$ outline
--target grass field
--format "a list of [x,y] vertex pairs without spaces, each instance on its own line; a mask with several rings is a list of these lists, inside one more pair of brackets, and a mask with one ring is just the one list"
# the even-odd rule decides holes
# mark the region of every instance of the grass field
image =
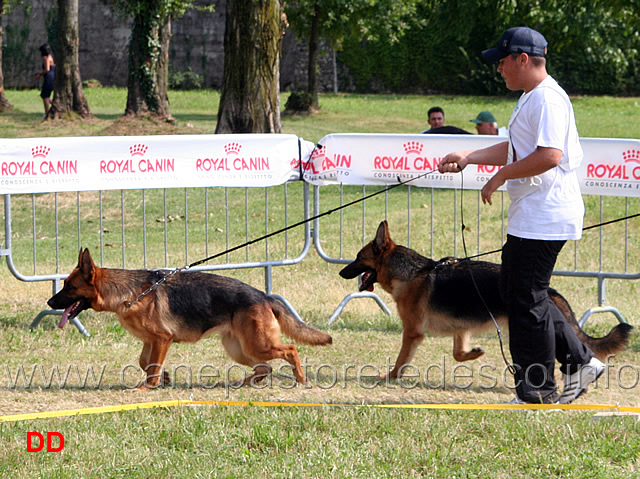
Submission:
[[[194,345],[172,345],[166,364],[174,380],[169,387],[137,395],[127,390],[141,378],[136,366],[141,346],[111,315],[86,312],[80,318],[93,336],[85,339],[73,326],[60,331],[50,317],[32,332],[28,326],[51,294],[51,283],[20,283],[5,269],[0,276],[0,416],[158,401],[273,401],[324,404],[320,407],[180,406],[0,423],[0,477],[171,477],[296,477],[307,478],[348,477],[514,477],[619,478],[640,477],[640,423],[638,416],[610,414],[611,410],[525,411],[442,410],[409,408],[422,405],[494,404],[511,400],[513,393],[495,332],[474,339],[487,353],[474,362],[459,364],[451,356],[451,338],[427,338],[416,354],[412,375],[398,382],[379,382],[373,377],[395,359],[400,346],[401,327],[390,298],[376,289],[395,314],[386,317],[373,301],[351,301],[337,321],[328,327],[327,319],[341,299],[356,286],[338,278],[339,265],[327,264],[313,251],[297,266],[274,269],[274,290],[288,299],[306,321],[331,333],[335,343],[328,348],[299,347],[309,378],[309,385],[293,387],[290,370],[275,362],[275,375],[261,387],[234,389],[227,384],[244,373],[226,356],[217,337],[210,337]],[[437,104],[445,108],[447,123],[473,130],[470,120],[481,110],[490,109],[504,126],[514,105],[514,98],[445,97],[378,95],[321,95],[321,111],[313,116],[283,117],[283,130],[315,142],[330,132],[366,132],[393,133],[418,132],[426,128],[426,109]],[[41,123],[41,103],[36,90],[6,92],[15,109],[0,116],[0,137],[24,137],[137,134],[209,134],[215,132],[218,92],[171,92],[170,99],[175,125],[121,119],[126,99],[125,89],[86,89],[94,120]],[[573,99],[579,128],[583,137],[640,138],[640,98],[581,97]],[[640,335],[635,331],[629,349],[611,360],[608,372],[576,405],[605,404],[639,407]],[[386,214],[395,225],[407,221],[405,192],[393,192],[387,204],[372,202],[363,221],[359,210],[342,217],[347,234],[340,245],[346,258],[355,255],[364,235],[368,240]],[[634,326],[640,322],[640,297],[636,281],[607,281],[607,297]],[[596,280],[558,277],[552,283],[569,298],[578,314],[595,305]],[[65,449],[58,453],[27,453],[27,433],[54,431],[65,435]],[[430,250],[419,222],[431,200],[426,192],[414,191],[413,248],[426,254]],[[628,224],[632,241],[627,266],[613,253],[605,260],[625,271],[638,272],[640,226],[637,220]],[[63,217],[59,219],[63,248],[61,271],[73,266],[76,239],[64,233],[75,225]],[[83,195],[83,228],[95,232],[98,216],[94,194]],[[590,319],[585,329],[592,335],[603,335],[617,320],[603,313]],[[606,200],[607,211],[614,215],[638,213],[639,201]],[[118,229],[108,219],[118,216],[119,193],[106,199],[105,229]],[[228,272],[258,287],[263,287],[263,273],[260,269]],[[136,255],[140,241],[135,217],[127,218],[130,255]],[[30,197],[14,219],[18,231],[30,231]],[[586,235],[580,248],[595,253],[580,256],[586,266],[597,259],[598,240]],[[37,228],[40,241],[52,241],[53,214]],[[55,199],[50,195],[39,195],[35,206],[45,219]],[[446,232],[434,243],[438,256],[446,256],[453,232]],[[188,231],[194,243],[193,260],[204,252],[202,231]],[[587,197],[587,224],[598,220],[599,201]],[[203,198],[195,193],[188,200],[193,215],[203,214]],[[337,233],[337,218],[321,223],[326,239]],[[499,229],[499,215],[488,215],[482,232]],[[56,198],[60,208],[74,209],[75,194]],[[155,208],[163,199],[149,196],[151,218],[164,214]],[[476,200],[471,193],[464,200],[470,219],[474,215]],[[251,196],[248,211],[260,211],[264,199]],[[451,202],[453,192],[436,193],[435,204]],[[345,188],[345,201],[361,194],[359,187]],[[168,199],[171,212],[180,202],[180,192]],[[224,248],[224,240],[213,237],[209,248]],[[272,241],[273,254],[285,254],[281,243]],[[27,247],[17,259],[28,263],[30,253]],[[281,210],[274,208],[274,229],[280,222]],[[241,228],[231,235],[231,243],[241,240]],[[107,261],[117,261],[118,249],[108,253]],[[291,198],[298,198],[300,186],[292,185]],[[406,405],[405,409],[375,407],[393,404]],[[475,244],[473,224],[466,241]],[[396,232],[400,243],[406,242],[405,231]],[[295,207],[288,207],[291,222],[296,219]],[[125,199],[131,204],[141,200],[133,194]],[[291,244],[299,243],[299,234],[292,233]],[[242,195],[227,200],[242,203]],[[169,261],[183,263],[179,254]],[[259,215],[248,221],[265,222]]]

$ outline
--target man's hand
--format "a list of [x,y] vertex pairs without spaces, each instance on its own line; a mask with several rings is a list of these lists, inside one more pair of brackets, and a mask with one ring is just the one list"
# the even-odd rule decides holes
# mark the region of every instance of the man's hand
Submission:
[[441,173],[449,173],[458,172],[463,170],[467,164],[466,155],[462,152],[453,152],[446,155],[442,160],[438,166],[438,171]]
[[482,189],[481,194],[483,204],[487,204],[492,205],[491,197],[494,192],[504,184],[506,180],[502,179],[502,175],[498,174],[501,172],[497,172],[493,177],[492,176],[486,184]]

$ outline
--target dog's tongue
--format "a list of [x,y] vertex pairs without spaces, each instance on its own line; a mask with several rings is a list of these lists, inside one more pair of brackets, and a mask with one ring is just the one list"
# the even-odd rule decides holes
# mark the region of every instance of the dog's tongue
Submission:
[[366,288],[362,288],[362,285],[367,282],[371,274],[369,273],[364,273],[359,277],[359,281],[360,285],[359,290],[361,291],[365,289],[370,292],[374,292],[374,285],[373,283]]
[[71,312],[75,306],[75,303],[73,304],[67,308],[66,308],[58,325],[58,326],[61,330],[67,323],[69,319]]

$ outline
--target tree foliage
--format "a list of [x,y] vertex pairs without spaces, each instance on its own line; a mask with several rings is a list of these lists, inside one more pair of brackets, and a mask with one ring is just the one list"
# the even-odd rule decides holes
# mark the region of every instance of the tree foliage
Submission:
[[341,50],[345,38],[355,41],[361,40],[370,41],[382,41],[394,44],[401,38],[410,21],[416,24],[420,24],[420,19],[415,17],[417,0],[289,0],[284,7],[291,27],[301,38],[308,42],[308,79],[307,92],[312,95],[312,105],[318,107],[318,98],[317,63],[319,44],[321,40],[337,51]]
[[350,31],[343,36],[339,59],[349,67],[359,91],[434,91],[479,94],[504,93],[504,83],[496,72],[496,65],[487,65],[482,60],[481,51],[496,45],[504,29],[525,24],[542,32],[549,42],[548,65],[550,73],[570,92],[590,94],[640,94],[640,0],[533,0],[525,3],[511,0],[417,0],[415,14],[405,16],[404,34],[396,39],[387,35],[363,36],[361,31]]

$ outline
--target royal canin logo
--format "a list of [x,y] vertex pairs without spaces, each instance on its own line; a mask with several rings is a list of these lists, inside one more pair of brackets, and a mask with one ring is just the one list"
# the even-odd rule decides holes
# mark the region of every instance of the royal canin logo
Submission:
[[317,145],[312,152],[309,161],[303,163],[302,167],[305,174],[311,175],[332,174],[336,168],[350,168],[351,164],[351,155],[346,155],[342,153],[335,153],[332,155],[327,155],[327,150],[326,145],[324,146]]
[[[231,142],[224,145],[224,155],[201,158],[197,158],[195,164],[196,172],[228,172],[232,171],[239,172],[265,172],[270,170],[270,160],[268,156],[250,156],[240,155],[240,151],[244,148],[241,144],[236,142]],[[248,151],[251,152],[251,146]]]
[[587,164],[587,177],[594,179],[629,180],[640,180],[640,166],[633,165],[633,163],[640,164],[640,150],[634,149],[629,149],[622,153],[623,164],[597,163],[591,163]]
[[416,141],[409,141],[403,145],[403,147],[407,155],[410,154],[417,154],[417,155],[421,154],[423,149],[423,145],[420,143]]
[[242,148],[242,145],[239,144],[234,142],[235,143],[230,143],[224,146],[224,150],[227,156],[231,154],[235,155],[237,156]]
[[374,156],[373,165],[376,177],[386,177],[378,175],[390,175],[394,176],[398,173],[411,171],[414,172],[435,170],[442,158],[429,158],[424,150],[424,145],[419,141],[410,140],[402,144],[403,152],[397,155],[386,154]]
[[293,158],[290,163],[292,169],[297,169],[300,167],[301,163],[301,161],[297,158]]
[[37,146],[33,148],[32,147],[31,153],[33,158],[46,158],[50,151],[50,148],[45,146]]
[[140,156],[142,157],[147,152],[148,148],[146,145],[142,144],[134,144],[136,145],[132,145],[129,149],[131,157],[136,156]]
[[131,145],[129,149],[130,158],[121,159],[115,158],[104,160],[100,160],[99,167],[100,174],[107,176],[115,174],[120,175],[158,173],[173,173],[175,170],[175,158],[149,158],[145,156],[149,148],[147,145],[140,143]]
[[321,147],[316,147],[312,152],[311,157],[312,161],[320,158],[324,158],[326,155],[326,146],[319,146]]
[[0,161],[0,176],[3,177],[52,177],[62,175],[77,175],[78,169],[77,160],[59,159],[46,159],[51,150],[48,146],[39,145],[30,149],[32,159],[21,159]]
[[640,163],[640,150],[628,150],[623,153],[623,158],[625,162],[631,162]]

